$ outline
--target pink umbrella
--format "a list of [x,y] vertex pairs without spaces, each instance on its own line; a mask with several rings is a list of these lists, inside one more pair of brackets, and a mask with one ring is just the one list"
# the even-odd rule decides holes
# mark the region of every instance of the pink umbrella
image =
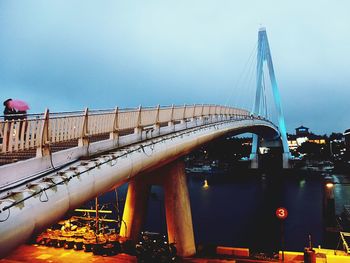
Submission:
[[19,111],[27,111],[29,109],[29,105],[24,101],[20,100],[11,100],[10,102],[9,100],[9,104],[8,102],[10,108],[13,108]]

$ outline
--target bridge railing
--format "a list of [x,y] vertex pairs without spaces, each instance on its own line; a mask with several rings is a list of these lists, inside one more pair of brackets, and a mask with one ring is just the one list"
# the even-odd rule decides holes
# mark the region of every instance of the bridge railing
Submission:
[[76,143],[78,146],[78,141],[88,137],[88,138],[105,135],[107,140],[112,132],[119,136],[133,132],[137,128],[141,129],[148,126],[157,125],[164,125],[199,118],[208,118],[214,116],[227,116],[239,118],[247,118],[250,116],[248,111],[241,109],[215,105],[191,105],[173,106],[158,107],[154,107],[127,109],[89,110],[73,112],[51,113],[47,110],[44,114],[35,114],[23,116],[16,115],[10,120],[4,120],[4,115],[0,119],[0,147],[2,154],[31,150],[38,152],[43,146],[68,142]]

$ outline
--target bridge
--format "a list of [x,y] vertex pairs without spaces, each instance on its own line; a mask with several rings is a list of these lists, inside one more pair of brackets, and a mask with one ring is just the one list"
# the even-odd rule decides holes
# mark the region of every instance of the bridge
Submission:
[[251,158],[253,167],[257,169],[257,150],[260,137],[272,140],[281,140],[284,152],[284,168],[288,163],[289,154],[282,111],[265,30],[261,29],[259,33],[258,72],[263,70],[262,65],[267,60],[274,92],[276,107],[280,113],[278,127],[263,115],[265,105],[263,93],[262,77],[258,77],[255,104],[253,112],[244,109],[215,105],[197,105],[142,107],[131,109],[88,110],[78,112],[50,113],[48,109],[42,114],[34,114],[21,118],[0,122],[1,139],[0,172],[0,258],[35,234],[61,219],[67,212],[108,191],[128,182],[129,186],[120,235],[130,239],[136,239],[145,218],[148,196],[151,185],[158,184],[164,186],[167,227],[169,242],[176,242],[179,256],[186,256],[195,254],[195,249],[190,206],[183,163],[180,158],[202,145],[222,136],[250,132],[255,133]]

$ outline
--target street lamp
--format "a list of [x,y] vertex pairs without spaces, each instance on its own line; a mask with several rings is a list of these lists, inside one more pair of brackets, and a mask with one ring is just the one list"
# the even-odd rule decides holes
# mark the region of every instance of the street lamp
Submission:
[[334,187],[334,183],[330,182],[328,182],[327,184],[326,182],[326,186],[328,189],[332,189]]

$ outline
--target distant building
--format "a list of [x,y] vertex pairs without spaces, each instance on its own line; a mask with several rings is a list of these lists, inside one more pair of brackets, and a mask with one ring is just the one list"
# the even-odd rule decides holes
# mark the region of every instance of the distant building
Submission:
[[302,126],[299,127],[295,129],[296,131],[296,136],[301,137],[309,135],[309,128]]
[[348,129],[343,133],[345,140],[345,148],[344,157],[345,161],[347,161],[349,166],[350,162],[349,164],[350,160],[350,129]]
[[295,128],[295,135],[293,134],[288,134],[288,144],[290,149],[293,150],[300,146],[301,146],[301,144],[307,141],[310,142],[320,144],[326,144],[326,137],[324,136],[316,135],[310,132],[309,133],[309,128],[302,126]]
[[350,151],[350,129],[347,129],[343,134],[345,138],[345,143],[347,152],[348,151]]

